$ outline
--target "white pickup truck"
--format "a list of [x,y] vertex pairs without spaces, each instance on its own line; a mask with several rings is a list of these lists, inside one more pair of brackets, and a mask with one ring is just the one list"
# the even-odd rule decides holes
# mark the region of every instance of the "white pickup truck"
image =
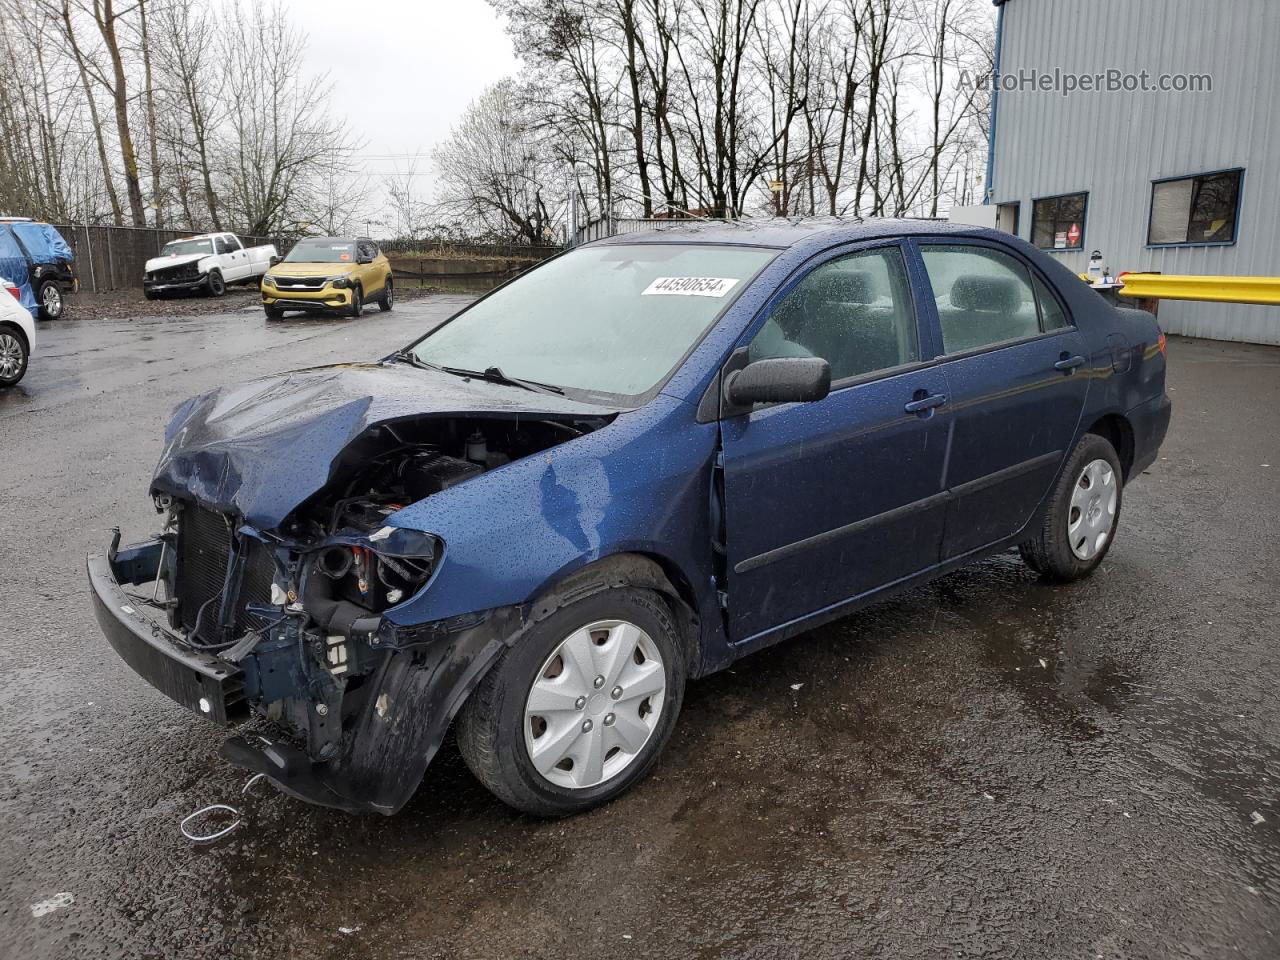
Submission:
[[173,241],[165,245],[159,256],[145,262],[144,296],[149,300],[180,291],[202,291],[213,297],[222,297],[228,284],[258,282],[278,256],[274,245],[268,245],[246,248],[238,237],[229,233],[211,233]]

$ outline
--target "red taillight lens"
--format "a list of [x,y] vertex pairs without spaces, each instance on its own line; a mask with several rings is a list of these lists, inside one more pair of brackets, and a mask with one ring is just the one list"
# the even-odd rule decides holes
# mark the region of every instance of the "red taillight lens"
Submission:
[[1163,355],[1166,355],[1167,347],[1167,341],[1166,334],[1161,330],[1157,342],[1158,351]]
[[21,297],[20,290],[15,286],[6,286],[7,291],[12,295],[15,299],[20,301]]

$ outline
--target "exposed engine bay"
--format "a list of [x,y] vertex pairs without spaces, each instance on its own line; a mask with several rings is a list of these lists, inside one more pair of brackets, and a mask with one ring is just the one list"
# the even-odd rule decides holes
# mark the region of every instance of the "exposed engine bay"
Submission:
[[383,619],[381,613],[409,599],[429,581],[442,544],[429,534],[387,524],[397,511],[514,461],[591,432],[612,418],[413,418],[372,426],[335,458],[328,484],[296,508],[277,531],[259,530],[237,518],[158,491],[154,502],[165,518],[154,605],[166,610],[170,625],[193,649],[239,666],[244,678],[241,716],[250,710],[283,724],[303,740],[313,762],[335,757],[345,727],[366,705],[361,686],[393,651],[411,651],[445,632],[416,627],[406,632]]
[[308,574],[318,574],[331,582],[332,597],[379,612],[402,601],[423,585],[431,571],[430,557],[406,556],[356,542],[362,538],[374,539],[392,513],[491,470],[590,432],[598,423],[545,420],[451,420],[381,424],[348,448],[335,464],[334,479],[287,520],[283,528],[295,544],[333,542],[312,552]]

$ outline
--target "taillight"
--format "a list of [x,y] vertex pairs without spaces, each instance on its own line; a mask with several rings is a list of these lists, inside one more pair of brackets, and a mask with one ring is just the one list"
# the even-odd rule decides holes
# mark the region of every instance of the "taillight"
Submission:
[[1157,348],[1162,355],[1166,355],[1167,345],[1167,340],[1166,335],[1162,330],[1158,337],[1157,344]]
[[19,289],[15,286],[6,286],[7,291],[17,300],[21,301],[21,295]]

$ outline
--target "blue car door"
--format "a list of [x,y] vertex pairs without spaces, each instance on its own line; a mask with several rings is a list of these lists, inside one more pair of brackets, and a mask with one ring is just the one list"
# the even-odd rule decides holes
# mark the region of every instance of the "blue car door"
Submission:
[[1062,304],[1035,270],[1011,251],[989,242],[919,242],[918,249],[933,294],[923,307],[934,316],[934,337],[940,345],[940,368],[949,384],[951,415],[946,484],[950,497],[942,554],[944,560],[958,558],[1016,534],[1025,526],[1057,475],[1075,436],[1089,387],[1087,345]]
[[896,243],[830,256],[784,286],[771,300],[748,338],[747,361],[776,357],[819,356],[830,362],[833,383],[830,394],[820,402],[762,405],[722,417],[727,598],[731,637],[751,647],[781,629],[937,564],[945,512],[941,485],[949,414],[944,375],[921,360],[934,354],[914,307],[909,262]]

